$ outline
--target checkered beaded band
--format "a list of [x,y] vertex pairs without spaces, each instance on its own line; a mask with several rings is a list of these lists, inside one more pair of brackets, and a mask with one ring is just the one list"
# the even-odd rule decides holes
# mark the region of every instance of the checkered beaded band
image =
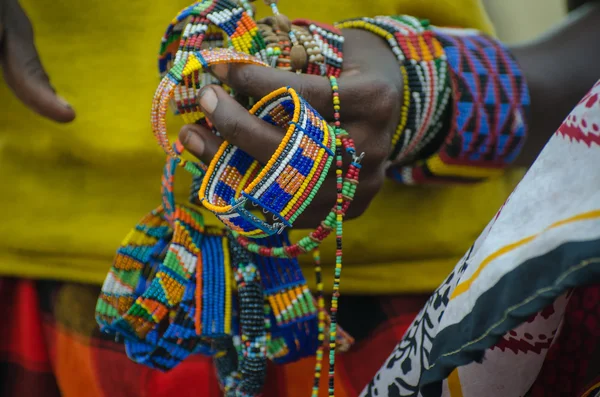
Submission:
[[203,172],[196,164],[189,162],[178,154],[172,147],[168,139],[166,118],[168,103],[175,94],[177,87],[189,76],[200,70],[205,70],[211,66],[226,63],[236,63],[251,64],[264,66],[268,66],[253,56],[229,50],[219,49],[214,49],[209,51],[205,50],[186,54],[179,59],[162,79],[157,89],[152,103],[151,114],[151,121],[154,134],[162,148],[168,155],[177,159],[178,164],[193,174],[202,176]]
[[[208,168],[199,193],[202,204],[213,213],[231,230],[241,235],[253,237],[262,237],[280,232],[286,227],[291,227],[296,218],[306,209],[321,185],[333,160],[335,147],[335,135],[322,117],[303,99],[291,88],[282,87],[259,101],[249,112],[269,123],[286,130],[285,136],[269,162],[263,168],[256,160],[240,149],[225,142],[218,151]],[[246,204],[252,204],[262,208],[264,212],[273,216],[275,222],[270,224],[258,218],[246,209]]]

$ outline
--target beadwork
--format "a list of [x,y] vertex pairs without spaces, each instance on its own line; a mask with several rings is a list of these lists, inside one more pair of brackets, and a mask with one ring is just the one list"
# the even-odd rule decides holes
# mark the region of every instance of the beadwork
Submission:
[[336,25],[340,28],[351,28],[367,30],[385,39],[389,44],[399,63],[404,82],[404,96],[400,122],[392,139],[392,152],[389,158],[396,163],[403,164],[415,161],[426,146],[446,127],[450,109],[449,100],[452,92],[445,52],[431,30],[428,22],[409,16],[383,17],[363,18],[345,21]]
[[218,49],[214,49],[210,51],[206,50],[182,55],[178,62],[174,65],[162,79],[156,91],[153,101],[151,111],[151,117],[152,129],[156,138],[163,149],[169,156],[175,158],[178,164],[183,167],[192,174],[202,176],[204,171],[198,169],[197,165],[188,161],[182,157],[172,148],[168,138],[167,132],[166,115],[169,102],[174,95],[176,88],[183,80],[185,76],[189,76],[199,70],[205,70],[211,66],[218,64],[229,63],[237,63],[252,64],[266,66],[264,63],[249,55],[228,50]]
[[433,183],[471,183],[501,174],[506,167],[514,161],[521,149],[526,137],[526,122],[530,106],[530,99],[526,82],[522,72],[511,54],[499,41],[474,30],[434,28],[432,32],[446,53],[449,72],[453,85],[452,114],[441,140],[429,155],[412,163],[392,168],[389,173],[391,177],[404,184]]
[[[203,0],[185,9],[171,23],[162,42],[159,66],[162,77],[152,105],[152,125],[156,138],[168,156],[163,177],[163,206],[145,221],[159,223],[162,233],[160,242],[140,240],[147,245],[126,252],[132,257],[141,259],[135,275],[124,272],[116,261],[98,303],[98,321],[106,331],[124,336],[128,354],[136,361],[163,370],[170,369],[190,354],[213,354],[225,396],[258,396],[262,388],[267,357],[281,364],[314,354],[320,345],[322,354],[325,329],[329,329],[331,364],[336,350],[347,350],[353,341],[337,324],[334,305],[331,318],[322,307],[318,312],[294,257],[303,252],[311,252],[335,227],[339,246],[341,242],[341,221],[355,193],[362,156],[356,156],[352,141],[339,125],[339,103],[334,82],[335,127],[330,127],[315,110],[291,88],[283,87],[257,102],[250,110],[252,114],[285,130],[285,137],[273,157],[264,167],[238,148],[225,143],[209,166],[185,160],[181,155],[183,148],[177,141],[172,147],[167,136],[166,113],[171,99],[186,122],[200,122],[210,127],[195,99],[198,90],[206,84],[219,83],[207,73],[209,67],[221,63],[247,63],[321,75],[340,76],[343,38],[338,29],[301,20],[292,23],[272,5],[275,20],[267,21],[258,28],[249,15],[252,7],[244,1],[241,7],[227,0]],[[286,235],[278,236],[285,226],[289,228],[316,195],[333,161],[334,151],[336,155],[338,198],[332,212],[319,228],[299,244],[290,245]],[[192,192],[198,191],[200,203],[218,216],[235,235],[230,239],[221,228],[203,228],[201,215],[193,209],[175,204],[173,194],[173,174],[178,165],[194,175]],[[259,219],[244,206],[247,201],[274,215],[274,225]],[[270,240],[255,240],[270,246],[247,250],[244,236],[259,238],[271,235]],[[354,158],[342,179],[342,148]],[[136,287],[123,294],[115,280],[121,277]],[[234,275],[238,286],[239,314],[230,283]],[[339,286],[339,273],[337,269],[334,293]],[[341,265],[341,245],[337,263]],[[275,43],[269,29],[278,38]],[[147,279],[138,276],[149,272]]]
[[234,240],[230,240],[230,248],[237,286],[240,311],[239,317],[241,338],[215,340],[213,347],[217,350],[222,351],[222,354],[216,354],[214,360],[218,375],[226,397],[246,397],[258,396],[262,390],[266,372],[268,336],[266,326],[264,300],[262,287],[258,270],[252,262],[248,253],[236,244]]
[[[232,145],[224,143],[209,166],[199,193],[200,200],[205,207],[212,212],[231,230],[239,234],[254,237],[261,237],[279,232],[285,227],[291,227],[295,219],[305,210],[320,187],[333,159],[334,139],[329,127],[317,112],[296,93],[294,89],[282,87],[260,100],[249,112],[276,126],[287,129],[281,144],[267,164],[261,168],[259,163],[243,151]],[[276,221],[272,224],[262,221],[248,211],[245,207],[246,201],[256,205],[272,215]]]
[[[301,70],[308,74],[333,75],[338,77],[341,70],[341,46],[343,39],[339,30],[333,27],[322,25],[318,26],[306,20],[293,21],[299,25],[309,26],[307,34],[297,35],[299,26],[291,25],[291,32],[286,32],[273,20],[266,19],[257,25],[251,17],[251,6],[244,0],[240,6],[229,0],[202,0],[184,9],[172,20],[161,41],[158,66],[160,74],[163,78],[174,65],[189,54],[203,50],[218,48],[230,48],[238,52],[252,55],[269,65],[285,70],[292,70],[290,57],[292,37],[298,36],[307,53],[309,57],[301,57]],[[186,123],[192,123],[204,117],[195,99],[200,88],[208,84],[221,84],[217,79],[204,70],[198,70],[183,79],[176,87],[173,97],[173,109],[175,113],[181,115]],[[279,19],[286,20],[281,15]]]
[[[166,163],[163,181],[163,205],[145,217],[127,237],[118,251],[113,266],[106,279],[96,308],[97,320],[103,331],[124,336],[128,355],[136,361],[163,370],[171,368],[192,353],[209,353],[210,349],[204,341],[205,336],[209,337],[215,334],[226,334],[230,332],[231,310],[227,310],[227,302],[231,293],[224,276],[221,289],[223,306],[210,302],[217,307],[220,328],[205,327],[203,335],[195,332],[195,281],[192,276],[199,261],[200,247],[204,245],[204,236],[206,232],[201,215],[192,209],[174,204],[172,193],[173,173],[176,160],[172,158]],[[212,261],[212,269],[219,266],[219,261]],[[174,150],[179,153],[180,144],[176,144]],[[224,262],[220,267],[227,272]],[[218,299],[218,292],[213,295]]]

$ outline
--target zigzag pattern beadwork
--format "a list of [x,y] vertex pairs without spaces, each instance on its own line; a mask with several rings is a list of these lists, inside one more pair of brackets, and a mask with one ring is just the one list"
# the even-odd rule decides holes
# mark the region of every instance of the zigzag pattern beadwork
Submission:
[[442,45],[446,53],[453,84],[453,113],[448,133],[438,149],[430,156],[410,166],[395,168],[390,175],[404,184],[428,183],[461,183],[477,182],[489,177],[500,175],[507,166],[513,162],[519,153],[526,136],[526,125],[530,104],[528,89],[522,72],[511,54],[500,42],[477,31],[460,29],[434,28],[435,37]]

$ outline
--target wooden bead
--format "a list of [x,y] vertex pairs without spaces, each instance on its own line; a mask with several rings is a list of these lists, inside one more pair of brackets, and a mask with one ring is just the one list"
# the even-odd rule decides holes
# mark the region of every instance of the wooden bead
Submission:
[[272,27],[276,22],[275,18],[273,16],[269,16],[259,20],[258,23],[261,24],[267,25],[270,27]]
[[275,16],[277,23],[278,27],[284,32],[289,33],[291,30],[291,22],[288,17],[282,14],[280,14]]
[[304,69],[307,63],[307,53],[304,47],[299,45],[297,45],[292,47],[290,55],[291,61],[291,66],[293,70],[300,70]]

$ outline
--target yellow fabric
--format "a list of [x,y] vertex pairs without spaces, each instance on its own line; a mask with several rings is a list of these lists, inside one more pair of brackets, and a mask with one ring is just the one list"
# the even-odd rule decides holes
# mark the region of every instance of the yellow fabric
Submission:
[[[77,111],[77,121],[67,125],[56,124],[35,115],[16,100],[4,84],[0,84],[2,107],[0,114],[0,180],[2,184],[0,203],[4,215],[0,225],[0,274],[100,283],[108,270],[115,250],[131,227],[147,212],[160,203],[159,185],[164,156],[154,141],[149,126],[149,107],[157,83],[156,54],[160,38],[167,23],[188,1],[176,0],[147,2],[91,0],[83,1],[20,0],[35,28],[36,40],[43,62],[57,90],[71,102]],[[435,287],[482,229],[511,190],[516,179],[511,175],[476,186],[464,187],[408,188],[388,183],[365,216],[345,226],[343,293],[388,293],[430,290]],[[348,0],[343,2],[327,0],[282,0],[280,9],[292,17],[307,17],[329,22],[357,16],[406,13],[430,18],[434,24],[473,27],[492,32],[479,0]],[[333,250],[330,244],[322,254],[323,260],[331,265]],[[187,197],[186,183],[179,183],[179,197]],[[262,15],[269,15],[262,4],[258,4]],[[306,278],[312,280],[310,267]],[[309,266],[311,258],[303,258]]]

